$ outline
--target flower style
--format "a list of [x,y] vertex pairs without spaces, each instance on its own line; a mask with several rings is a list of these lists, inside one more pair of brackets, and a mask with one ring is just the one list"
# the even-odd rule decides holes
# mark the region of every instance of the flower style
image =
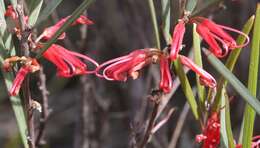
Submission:
[[[245,34],[242,32],[232,28],[220,25],[219,25],[208,19],[201,17],[194,17],[189,20],[189,22],[198,24],[196,29],[200,36],[206,41],[210,48],[209,48],[212,53],[218,57],[223,57],[227,55],[229,51],[234,49],[239,48],[246,46],[249,42],[249,37]],[[225,30],[234,32],[244,36],[245,37],[246,37],[247,42],[241,45],[237,45],[236,41],[227,33],[226,34]],[[222,46],[222,48],[221,48],[219,44],[223,45]],[[222,50],[223,47],[224,53]]]
[[171,46],[170,57],[172,61],[176,60],[179,52],[181,50],[182,46],[183,39],[185,31],[185,22],[182,20],[180,20],[178,24],[175,26],[172,38]]
[[89,57],[85,55],[80,54],[75,52],[70,51],[59,45],[55,44],[54,44],[43,53],[43,57],[51,62],[57,66],[57,75],[63,77],[73,77],[71,76],[86,74],[95,73],[95,70],[91,71],[87,71],[87,65],[80,60],[83,59],[90,62],[96,66],[97,68],[98,64],[98,63]]
[[220,123],[219,114],[216,112],[213,112],[207,121],[207,124],[204,130],[203,129],[203,134],[197,135],[196,138],[196,142],[200,142],[204,141],[203,146],[203,148],[217,148],[220,142]]
[[193,61],[188,58],[184,56],[180,55],[179,58],[180,56],[180,62],[184,65],[191,69],[192,70],[197,74],[199,75],[200,81],[201,84],[212,88],[216,87],[216,81],[209,73],[205,71],[194,63],[193,62]]
[[169,66],[169,58],[168,58],[164,55],[162,55],[160,59],[160,76],[161,74],[160,78],[161,76],[160,81],[160,89],[163,90],[164,93],[169,93],[171,91],[173,83],[172,85],[172,79]]
[[[4,63],[10,62],[14,62],[20,61],[23,65],[19,70],[14,80],[11,88],[9,92],[10,95],[13,96],[17,95],[18,94],[21,87],[21,85],[23,81],[27,75],[28,73],[32,73],[38,71],[40,68],[40,66],[36,59],[34,59],[22,57],[21,58],[15,57],[16,58],[12,58],[12,60],[11,61],[8,59],[5,60]],[[13,60],[13,59],[17,59],[17,61]]]

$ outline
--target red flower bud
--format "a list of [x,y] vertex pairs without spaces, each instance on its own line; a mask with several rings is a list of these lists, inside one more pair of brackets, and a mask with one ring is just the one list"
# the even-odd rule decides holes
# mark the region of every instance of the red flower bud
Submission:
[[175,61],[177,57],[180,50],[181,50],[182,46],[183,39],[185,31],[185,22],[181,20],[182,21],[178,21],[180,22],[175,26],[172,38],[171,46],[170,57],[173,62],[174,59]]

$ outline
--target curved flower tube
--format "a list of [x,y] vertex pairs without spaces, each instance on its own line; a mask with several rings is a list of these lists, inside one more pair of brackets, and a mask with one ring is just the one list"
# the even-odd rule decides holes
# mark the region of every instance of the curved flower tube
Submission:
[[47,51],[43,53],[43,57],[50,61],[57,66],[57,71],[58,76],[65,77],[71,77],[75,75],[96,73],[95,72],[95,70],[89,71],[87,71],[87,65],[80,60],[83,59],[90,62],[97,67],[98,67],[99,64],[95,61],[89,57],[75,52],[70,51],[59,45],[55,44],[54,43],[51,47],[46,50]]
[[[160,52],[158,49],[150,48],[145,48],[147,49],[142,49],[136,50],[125,56],[110,60],[100,65],[96,70],[96,75],[100,77],[104,77],[105,79],[109,80],[126,81],[128,77],[129,76],[136,80],[137,76],[138,78],[139,72],[137,72],[147,65],[157,61]],[[102,68],[103,70],[102,74],[98,73]]]
[[[195,17],[188,20],[192,23],[196,23],[197,25],[197,31],[200,35],[207,43],[210,47],[210,50],[218,57],[222,57],[226,56],[229,50],[232,50],[237,48],[241,48],[245,46],[249,43],[249,37],[244,33],[238,30],[225,26],[219,25],[210,20],[206,18],[200,17]],[[245,37],[246,38],[246,42],[245,43],[241,45],[237,45],[236,41],[228,34],[225,30],[229,31],[234,32]],[[224,51],[223,53],[222,50],[219,45],[219,43],[222,44],[222,49],[223,47]]]
[[19,70],[14,80],[13,79],[13,83],[11,89],[9,91],[10,96],[14,96],[18,94],[20,90],[22,83],[27,75],[28,73],[32,73],[39,70],[40,68],[40,66],[36,59],[32,59],[28,58],[24,64]]
[[198,74],[200,79],[200,83],[203,85],[205,85],[212,88],[216,87],[216,81],[209,73],[205,71],[194,63],[193,62],[193,61],[188,58],[184,56],[180,55],[179,58],[180,56],[180,62],[184,65],[191,69],[197,74]]
[[159,85],[161,90],[165,93],[169,93],[171,90],[173,85],[172,80],[172,79],[169,66],[169,60],[166,56],[162,55],[160,58],[160,85]]
[[182,20],[180,20],[178,24],[175,26],[172,38],[171,46],[170,57],[173,62],[174,59],[175,61],[177,57],[180,50],[181,50],[182,46],[183,39],[185,31],[185,22]]

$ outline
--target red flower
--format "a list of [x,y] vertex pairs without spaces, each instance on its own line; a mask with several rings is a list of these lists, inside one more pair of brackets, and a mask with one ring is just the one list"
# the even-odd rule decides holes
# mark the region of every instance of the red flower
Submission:
[[13,20],[17,20],[18,18],[18,17],[12,5],[9,5],[7,8],[6,12],[5,12],[4,16],[12,18]]
[[[42,39],[47,40],[49,40],[64,23],[68,20],[70,16],[68,16],[64,18],[59,21],[54,25],[45,29],[42,34],[41,34],[37,40],[38,41]],[[93,24],[93,22],[85,16],[83,15],[81,15],[78,19],[74,20],[76,21],[71,24],[73,26],[79,24],[89,25]],[[58,38],[60,39],[64,39],[65,37],[65,33],[64,33]]]
[[21,87],[21,85],[23,81],[27,75],[27,74],[31,72],[32,73],[39,70],[40,67],[39,66],[38,61],[37,63],[36,59],[32,59],[28,58],[25,62],[26,62],[25,65],[22,66],[19,70],[14,80],[11,88],[9,92],[10,95],[13,96],[17,95],[18,94]]
[[[96,70],[96,75],[100,77],[104,77],[105,79],[109,80],[126,81],[128,76],[132,77],[134,79],[138,78],[139,72],[137,72],[147,65],[150,64],[158,59],[158,54],[161,52],[156,49],[150,48],[146,48],[148,49],[136,50],[125,56],[119,57],[108,61],[100,65]],[[99,72],[104,66],[103,74],[99,74]]]
[[220,142],[220,123],[219,114],[215,112],[214,113],[213,112],[207,121],[207,124],[202,134],[196,136],[196,142],[199,142],[204,141],[203,146],[203,148],[217,148]]
[[161,56],[160,61],[160,73],[161,77],[160,84],[160,89],[163,90],[164,93],[169,93],[172,88],[172,79],[169,66],[169,59],[165,56]]
[[193,62],[193,61],[188,58],[184,56],[180,55],[179,58],[180,56],[180,62],[184,65],[191,69],[192,70],[197,74],[200,76],[200,80],[201,84],[205,85],[212,88],[216,87],[216,81],[209,73],[205,71],[194,63]]
[[179,20],[179,23],[175,26],[172,38],[171,49],[170,53],[170,57],[172,61],[175,60],[176,60],[178,54],[182,47],[182,44],[185,31],[185,23],[182,19],[180,22]]
[[95,71],[87,71],[87,65],[80,60],[82,59],[86,60],[92,63],[96,66],[98,66],[98,63],[89,57],[78,53],[74,52],[68,50],[63,47],[56,44],[54,44],[43,53],[43,57],[50,61],[57,66],[58,76],[65,77],[71,77],[75,75],[86,74],[95,73]]
[[[197,25],[197,31],[204,40],[206,41],[210,48],[209,49],[218,57],[223,57],[227,55],[229,50],[231,50],[237,48],[243,47],[247,45],[249,41],[249,37],[245,34],[242,32],[232,28],[220,25],[219,25],[208,19],[201,17],[196,17],[191,19],[190,18],[190,22],[198,24]],[[237,45],[236,41],[227,33],[223,30],[231,31],[239,34],[245,36],[247,40],[245,44],[241,45]],[[221,43],[222,47],[220,47],[219,43],[220,45]],[[223,53],[222,49],[223,47],[224,51]]]

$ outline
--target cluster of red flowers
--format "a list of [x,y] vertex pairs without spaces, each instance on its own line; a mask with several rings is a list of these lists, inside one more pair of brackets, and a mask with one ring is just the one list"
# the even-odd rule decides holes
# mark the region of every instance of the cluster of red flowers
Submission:
[[[182,47],[182,43],[185,31],[185,25],[188,23],[197,23],[197,31],[204,40],[208,43],[210,51],[218,57],[222,57],[226,55],[228,51],[246,45],[247,43],[243,45],[238,45],[233,38],[223,30],[229,30],[241,34],[247,37],[247,42],[249,41],[248,37],[240,31],[216,24],[208,19],[200,17],[195,17],[190,19],[181,19],[174,29],[170,51],[167,50],[163,51],[153,48],[138,49],[131,52],[130,54],[107,61],[100,65],[96,61],[85,55],[70,51],[59,45],[54,44],[43,53],[43,57],[53,63],[57,68],[57,75],[63,77],[71,77],[76,75],[89,74],[94,73],[99,77],[109,80],[122,81],[126,81],[129,76],[135,79],[139,76],[139,71],[144,67],[153,63],[159,63],[160,67],[161,80],[160,81],[159,88],[165,93],[169,93],[172,87],[172,79],[169,62],[174,61],[179,58],[181,63],[192,70],[199,75],[201,84],[212,88],[216,87],[216,81],[211,75],[198,66],[190,59],[182,55],[178,55]],[[35,42],[36,46],[33,50],[34,51],[42,47],[44,42],[49,41],[55,33],[66,21],[71,16],[67,16],[52,26],[45,29],[34,42]],[[34,72],[37,70],[27,70],[23,67],[18,72],[16,78],[13,83],[13,87],[10,91],[10,95],[17,95],[21,84],[26,75],[30,72]],[[8,17],[18,24],[18,17],[12,6],[8,6],[5,16]],[[73,26],[78,24],[89,25],[94,23],[85,16],[81,15],[72,25]],[[98,67],[94,70],[89,71],[86,64],[82,60],[88,61]],[[10,60],[14,57],[6,59],[5,66],[10,68]],[[57,39],[61,40],[65,38],[67,34],[64,33]],[[16,25],[15,29],[14,29],[17,34],[19,33],[19,25]],[[19,61],[19,58],[11,61],[14,62]],[[218,44],[222,44],[224,52],[223,53],[221,46]],[[28,20],[27,15],[24,20]],[[37,61],[34,59],[30,61]],[[27,60],[32,58],[26,58]],[[38,68],[39,64],[37,64]]]
[[[161,77],[159,87],[159,89],[165,93],[169,93],[173,85],[172,82],[172,75],[170,71],[170,62],[179,59],[180,63],[194,71],[200,78],[201,84],[212,88],[216,87],[216,81],[210,74],[194,63],[191,59],[179,54],[183,47],[182,44],[186,28],[184,27],[188,23],[193,23],[197,24],[196,30],[209,46],[209,50],[217,57],[223,57],[227,55],[229,51],[247,45],[249,39],[247,35],[237,30],[225,26],[219,25],[208,19],[201,17],[186,18],[180,19],[178,23],[174,28],[172,36],[172,40],[170,48],[163,51],[153,48],[138,49],[133,51],[127,55],[116,58],[105,62],[100,65],[94,60],[87,56],[79,53],[70,51],[60,45],[54,44],[43,53],[43,57],[54,64],[57,68],[57,75],[63,77],[71,77],[77,75],[90,74],[94,74],[99,77],[104,78],[107,80],[116,81],[126,81],[130,77],[134,79],[138,78],[140,70],[151,64],[160,64],[160,73]],[[22,57],[15,56],[5,59],[3,66],[5,71],[11,71],[13,64],[18,62],[22,65],[18,71],[16,77],[13,82],[13,85],[9,93],[13,96],[18,94],[22,83],[28,73],[32,73],[40,69],[40,65],[37,60],[29,57]],[[212,113],[208,119],[202,134],[196,137],[196,141],[199,142],[204,141],[203,148],[215,148],[219,145],[220,139],[220,128],[219,113]],[[67,20],[71,16],[67,16],[52,26],[45,29],[34,42],[37,46],[31,51],[36,51],[43,46],[44,42],[48,41]],[[18,17],[12,6],[8,6],[5,16],[12,20],[15,24],[14,31],[18,37],[20,32]],[[237,45],[236,42],[225,30],[237,33],[246,37],[247,41],[244,45]],[[85,16],[82,15],[72,23],[72,26],[79,24],[86,25],[90,25],[94,23]],[[88,65],[82,60],[86,60],[97,67],[93,70],[88,70]],[[58,39],[62,40],[67,36],[64,32]],[[28,21],[28,17],[26,16],[23,20]],[[259,144],[259,139],[255,143]],[[31,41],[33,39],[27,39]]]
[[[63,47],[54,43],[50,48],[49,48],[43,53],[43,57],[53,63],[57,68],[57,72],[58,76],[65,77],[71,77],[77,75],[95,73],[95,70],[88,71],[86,64],[82,60],[89,61],[97,67],[99,65],[96,61],[85,55],[70,51]],[[9,90],[10,95],[18,95],[22,82],[28,73],[38,71],[40,66],[36,59],[32,59],[27,57],[9,57],[4,62],[4,69],[9,71],[14,62],[19,62],[23,65],[18,72],[14,80],[13,85],[10,91]],[[66,16],[68,17],[62,19],[54,25],[45,29],[41,35],[35,40],[36,47],[32,50],[34,51],[42,47],[44,42],[48,41],[55,33],[66,21],[70,16]],[[19,37],[19,32],[18,18],[17,14],[12,6],[8,6],[5,16],[9,18],[16,24],[14,30]],[[79,24],[90,25],[94,23],[85,16],[82,15],[72,23],[72,26]],[[64,32],[58,39],[62,40],[66,37]],[[24,61],[35,61],[33,62],[29,62],[33,64],[27,64],[28,62],[22,62]],[[29,19],[25,16],[25,21]],[[27,39],[31,41],[33,39]],[[36,65],[33,63],[37,63]]]

